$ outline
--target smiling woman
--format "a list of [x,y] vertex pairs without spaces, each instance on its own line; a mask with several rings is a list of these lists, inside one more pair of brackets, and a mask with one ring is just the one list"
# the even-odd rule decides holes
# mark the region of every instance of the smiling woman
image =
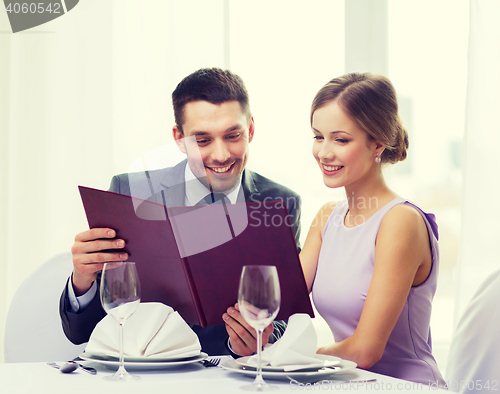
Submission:
[[[351,74],[331,81],[322,88],[314,98],[311,108],[311,122],[315,140],[313,147],[313,155],[323,171],[325,184],[330,187],[347,186],[344,176],[371,168],[377,172],[367,174],[371,177],[381,177],[380,167],[372,165],[374,160],[377,163],[395,163],[405,159],[408,146],[408,135],[399,118],[396,94],[389,80],[381,76]],[[358,159],[366,157],[365,164]],[[353,164],[345,167],[346,161]],[[349,191],[348,196],[352,197]]]
[[[312,293],[316,308],[331,328],[335,342],[320,348],[318,352],[354,361],[362,368],[400,378],[422,383],[435,382],[440,386],[445,386],[432,352],[429,327],[432,301],[436,289],[439,258],[437,239],[437,227],[433,215],[426,214],[388,188],[383,177],[381,163],[405,160],[408,137],[399,120],[396,94],[389,79],[369,74],[348,74],[329,81],[316,95],[311,108],[311,122],[314,135],[313,154],[322,172],[325,185],[330,188],[344,187],[348,202],[327,204],[321,208],[314,223],[310,229],[300,256],[308,288]],[[375,205],[357,204],[361,201],[376,201]]]
[[[354,121],[342,109],[337,101],[333,101],[315,110],[313,118],[314,141],[313,146],[313,155],[318,163],[323,174],[323,180],[327,186],[333,188],[351,185],[358,177],[375,175],[367,173],[371,168],[376,169],[373,165],[374,160],[379,157],[385,147],[372,138]],[[363,162],[360,158],[364,158]]]

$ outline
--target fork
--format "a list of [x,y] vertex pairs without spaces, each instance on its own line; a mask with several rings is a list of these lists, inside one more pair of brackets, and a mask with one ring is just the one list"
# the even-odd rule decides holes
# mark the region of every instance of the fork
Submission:
[[208,368],[211,367],[216,367],[218,366],[220,362],[220,358],[215,358],[213,359],[209,359],[211,360],[206,359],[202,361],[203,365]]

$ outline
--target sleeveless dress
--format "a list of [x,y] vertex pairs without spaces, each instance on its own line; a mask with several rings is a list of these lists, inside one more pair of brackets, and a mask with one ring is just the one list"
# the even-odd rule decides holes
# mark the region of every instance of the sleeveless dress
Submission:
[[344,227],[344,219],[348,209],[348,202],[338,204],[329,217],[324,229],[316,276],[312,288],[313,301],[317,310],[329,325],[336,342],[340,342],[353,334],[358,324],[372,277],[374,266],[375,242],[382,219],[389,210],[399,204],[409,204],[421,214],[427,226],[430,241],[432,257],[432,266],[428,278],[421,284],[411,288],[403,309],[389,338],[381,359],[368,370],[374,372],[424,384],[432,383],[441,387],[445,384],[432,353],[430,327],[431,304],[437,285],[439,255],[437,242],[438,234],[434,215],[425,213],[401,197],[397,197],[381,208],[365,222],[353,228]]

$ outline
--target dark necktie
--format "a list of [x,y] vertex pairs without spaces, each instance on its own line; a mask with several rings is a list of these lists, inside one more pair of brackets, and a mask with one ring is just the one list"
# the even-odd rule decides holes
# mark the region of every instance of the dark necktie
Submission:
[[[228,202],[228,201],[225,194],[223,193],[210,193],[198,202],[196,205],[210,205],[214,203],[221,202]],[[227,199],[224,201],[225,197]]]

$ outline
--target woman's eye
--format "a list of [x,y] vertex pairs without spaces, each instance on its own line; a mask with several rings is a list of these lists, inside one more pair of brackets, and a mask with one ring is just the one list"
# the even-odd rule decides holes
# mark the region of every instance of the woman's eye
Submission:
[[336,141],[340,143],[343,143],[344,144],[349,142],[349,140],[345,139],[337,139]]
[[314,135],[313,138],[313,139],[318,140],[322,140],[323,138],[323,137],[318,135]]

